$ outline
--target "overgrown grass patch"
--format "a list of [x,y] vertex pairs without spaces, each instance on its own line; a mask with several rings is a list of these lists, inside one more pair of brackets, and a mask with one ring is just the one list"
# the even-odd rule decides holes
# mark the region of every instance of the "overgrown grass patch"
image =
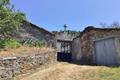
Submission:
[[46,47],[44,42],[40,40],[35,40],[29,39],[25,40],[27,39],[23,40],[19,41],[20,40],[12,39],[0,39],[0,58],[5,57],[15,56],[20,55],[35,54],[37,54],[46,53],[50,51],[50,52],[54,50],[53,48],[47,47]]
[[44,42],[40,40],[27,39],[19,41],[15,39],[0,39],[0,49],[6,49],[4,50],[10,49],[14,49],[18,48],[22,46],[35,47],[39,47],[40,48],[45,47],[45,42]]
[[98,68],[94,70],[90,70],[84,74],[84,76],[83,80],[85,79],[86,80],[120,80],[120,67],[98,67]]
[[29,46],[30,47],[34,47],[32,46],[37,47],[45,47],[45,42],[41,40],[29,39],[23,39],[25,40],[21,40],[20,43],[23,45]]
[[22,45],[14,39],[3,39],[1,40],[0,41],[0,48],[5,49],[13,49],[18,48]]

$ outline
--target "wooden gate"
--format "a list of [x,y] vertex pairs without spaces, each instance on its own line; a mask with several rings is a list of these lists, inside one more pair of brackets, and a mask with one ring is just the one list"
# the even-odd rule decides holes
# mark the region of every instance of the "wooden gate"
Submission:
[[118,64],[117,61],[117,55],[115,43],[115,38],[108,38],[110,39],[106,39],[95,41],[95,47],[96,59],[96,63],[100,65],[117,65]]

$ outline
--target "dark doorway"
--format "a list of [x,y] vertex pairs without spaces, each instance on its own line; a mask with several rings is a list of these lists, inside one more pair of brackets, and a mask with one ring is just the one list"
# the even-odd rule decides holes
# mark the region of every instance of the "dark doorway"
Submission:
[[71,41],[63,40],[57,40],[57,50],[58,48],[57,53],[57,60],[60,61],[67,61],[67,62],[72,60],[71,56],[72,58],[71,53]]
[[71,57],[71,53],[66,53],[58,52],[57,55],[57,60],[59,61],[63,61],[68,62],[72,60]]

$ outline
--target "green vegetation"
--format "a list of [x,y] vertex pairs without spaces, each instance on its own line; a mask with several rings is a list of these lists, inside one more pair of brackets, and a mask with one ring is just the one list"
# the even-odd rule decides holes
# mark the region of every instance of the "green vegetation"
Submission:
[[17,39],[4,39],[2,40],[1,38],[0,43],[0,48],[3,49],[13,49],[21,47],[19,46],[23,46],[36,47],[44,47],[45,45],[46,44],[42,41],[38,40],[27,39],[20,41],[15,40]]
[[60,34],[66,32],[70,35],[76,37],[80,35],[80,31],[68,30],[67,29],[68,26],[66,24],[62,27],[64,27],[64,30],[56,31],[51,31],[55,34]]
[[[65,32],[66,32],[71,35],[76,37],[80,35],[80,31],[78,31],[66,30]],[[51,31],[55,34],[65,33],[64,32],[64,31],[60,30],[62,31]]]
[[84,74],[84,76],[85,80],[119,80],[120,78],[120,67],[115,67],[111,68],[105,67],[97,67],[99,68],[93,71],[91,70]]
[[25,14],[19,11],[15,10],[14,5],[10,4],[10,0],[0,0],[0,48],[8,49],[9,48],[16,48],[20,47],[20,43],[18,42],[14,39],[12,39],[12,35],[14,35],[14,32],[18,30],[19,27],[23,21],[24,20],[26,19]]
[[12,5],[10,4],[10,0],[0,0],[0,36],[2,36],[2,38],[11,38],[11,37],[14,33],[17,29],[18,31],[18,29],[21,24],[21,22],[24,22],[22,21],[26,19],[25,14],[17,10],[15,10],[14,5]]
[[32,46],[37,47],[44,47],[45,45],[45,43],[43,41],[30,39],[26,39],[19,42],[23,45],[26,45],[32,47]]
[[13,48],[11,49],[18,48],[22,45],[14,39],[3,39],[5,40],[0,40],[0,48],[8,49],[11,48],[9,49]]
[[32,47],[32,46],[37,47],[42,47],[46,44],[43,42],[38,40],[34,40],[30,39],[21,41],[19,42],[15,39],[12,38],[13,35],[14,37],[15,32],[18,30],[22,23],[22,22],[26,20],[26,17],[24,13],[19,11],[15,9],[14,4],[13,6],[10,2],[10,0],[0,0],[0,48],[8,49],[10,48],[14,49],[12,48],[18,48],[22,45],[26,45]]

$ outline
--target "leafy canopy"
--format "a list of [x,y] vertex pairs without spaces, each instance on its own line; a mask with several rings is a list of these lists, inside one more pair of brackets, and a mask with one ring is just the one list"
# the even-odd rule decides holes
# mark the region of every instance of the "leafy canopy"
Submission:
[[1,36],[5,38],[7,37],[8,38],[12,36],[17,29],[18,31],[19,26],[20,26],[22,21],[26,19],[25,14],[17,10],[15,10],[14,5],[10,4],[10,0],[0,0],[0,36]]

